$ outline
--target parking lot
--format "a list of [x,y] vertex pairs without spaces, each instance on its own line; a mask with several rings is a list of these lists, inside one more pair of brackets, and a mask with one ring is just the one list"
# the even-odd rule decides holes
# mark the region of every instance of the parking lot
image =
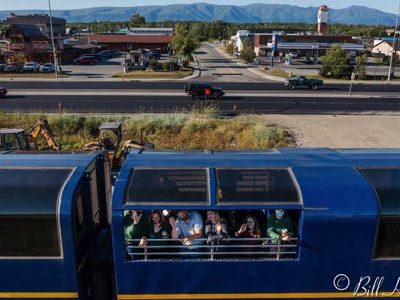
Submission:
[[[100,62],[93,65],[87,64],[88,65],[61,64],[61,70],[69,76],[67,77],[76,78],[82,77],[87,78],[109,78],[113,77],[113,75],[124,72],[125,58],[129,59],[128,53],[126,53],[121,56],[108,59],[104,59]],[[26,72],[22,73],[22,69],[18,71],[6,72],[1,70],[0,74],[8,76],[10,74],[14,77],[18,77],[18,74],[24,74],[24,77],[36,76],[42,73],[32,72]],[[170,60],[170,58],[167,54],[163,54],[158,63],[162,63]]]
[[74,65],[70,64],[61,66],[63,72],[65,72],[71,77],[78,77],[101,78],[111,78],[114,74],[124,72],[124,64],[125,60],[124,55],[120,57],[112,58],[113,59],[104,60],[94,65]]

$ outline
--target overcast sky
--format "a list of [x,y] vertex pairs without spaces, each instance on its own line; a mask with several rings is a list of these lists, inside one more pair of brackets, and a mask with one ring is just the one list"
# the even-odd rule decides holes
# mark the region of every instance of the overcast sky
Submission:
[[[320,6],[321,4],[325,4],[332,8],[341,8],[353,5],[362,5],[381,10],[386,12],[397,13],[397,11],[400,0],[317,0],[203,0],[199,1],[177,0],[148,0],[144,1],[136,0],[81,0],[50,0],[51,2],[52,9],[72,9],[105,6],[128,6],[159,5],[178,4],[203,2],[223,5],[224,4],[244,5],[252,3],[283,4],[288,4],[302,6]],[[37,9],[48,9],[48,0],[20,0],[14,1],[0,0],[0,10],[6,10]]]

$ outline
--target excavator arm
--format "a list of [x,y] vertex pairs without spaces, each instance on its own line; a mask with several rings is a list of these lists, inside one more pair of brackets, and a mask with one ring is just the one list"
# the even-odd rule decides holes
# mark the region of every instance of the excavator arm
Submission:
[[37,149],[37,141],[39,134],[43,135],[44,139],[45,139],[47,144],[50,148],[54,150],[59,151],[61,150],[61,146],[55,138],[49,125],[47,120],[43,119],[41,119],[37,121],[37,122],[30,130],[26,132],[26,137],[29,144],[31,148],[36,149]]

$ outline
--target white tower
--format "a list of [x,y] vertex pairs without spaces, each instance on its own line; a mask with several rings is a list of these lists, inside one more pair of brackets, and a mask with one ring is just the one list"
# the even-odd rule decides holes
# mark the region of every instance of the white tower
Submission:
[[321,34],[325,34],[327,31],[328,13],[329,10],[327,6],[325,5],[321,5],[318,14],[318,33]]

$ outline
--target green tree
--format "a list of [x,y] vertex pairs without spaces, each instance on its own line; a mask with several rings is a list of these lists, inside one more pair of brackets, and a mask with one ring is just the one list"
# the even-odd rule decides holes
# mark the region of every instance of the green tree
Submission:
[[325,56],[322,57],[322,68],[320,74],[323,76],[331,75],[334,78],[341,78],[344,74],[347,68],[347,55],[345,51],[341,49],[340,45],[335,45],[327,51]]
[[24,64],[27,60],[27,59],[24,53],[20,52],[19,53],[15,53],[14,56],[15,62],[18,64]]
[[367,61],[367,55],[365,54],[361,56],[358,56],[356,59],[356,67],[355,69],[360,79],[366,79],[367,77],[366,67]]
[[[400,59],[398,54],[396,52],[393,57],[393,66],[400,66]],[[391,56],[389,55],[388,55],[384,57],[382,63],[388,66],[390,65]]]
[[244,43],[243,41],[243,45],[242,49],[240,53],[240,58],[244,60],[244,61],[248,63],[253,62],[256,56],[256,55],[251,44],[249,42],[245,41]]
[[132,16],[129,22],[129,26],[132,27],[143,27],[141,26],[146,25],[146,22],[145,17],[144,17],[137,13]]
[[190,31],[190,26],[181,23],[177,23],[175,27],[174,35],[173,40],[173,47],[176,51],[177,57],[181,58],[184,66],[186,66],[193,61],[193,54],[199,46],[199,40],[196,34]]

